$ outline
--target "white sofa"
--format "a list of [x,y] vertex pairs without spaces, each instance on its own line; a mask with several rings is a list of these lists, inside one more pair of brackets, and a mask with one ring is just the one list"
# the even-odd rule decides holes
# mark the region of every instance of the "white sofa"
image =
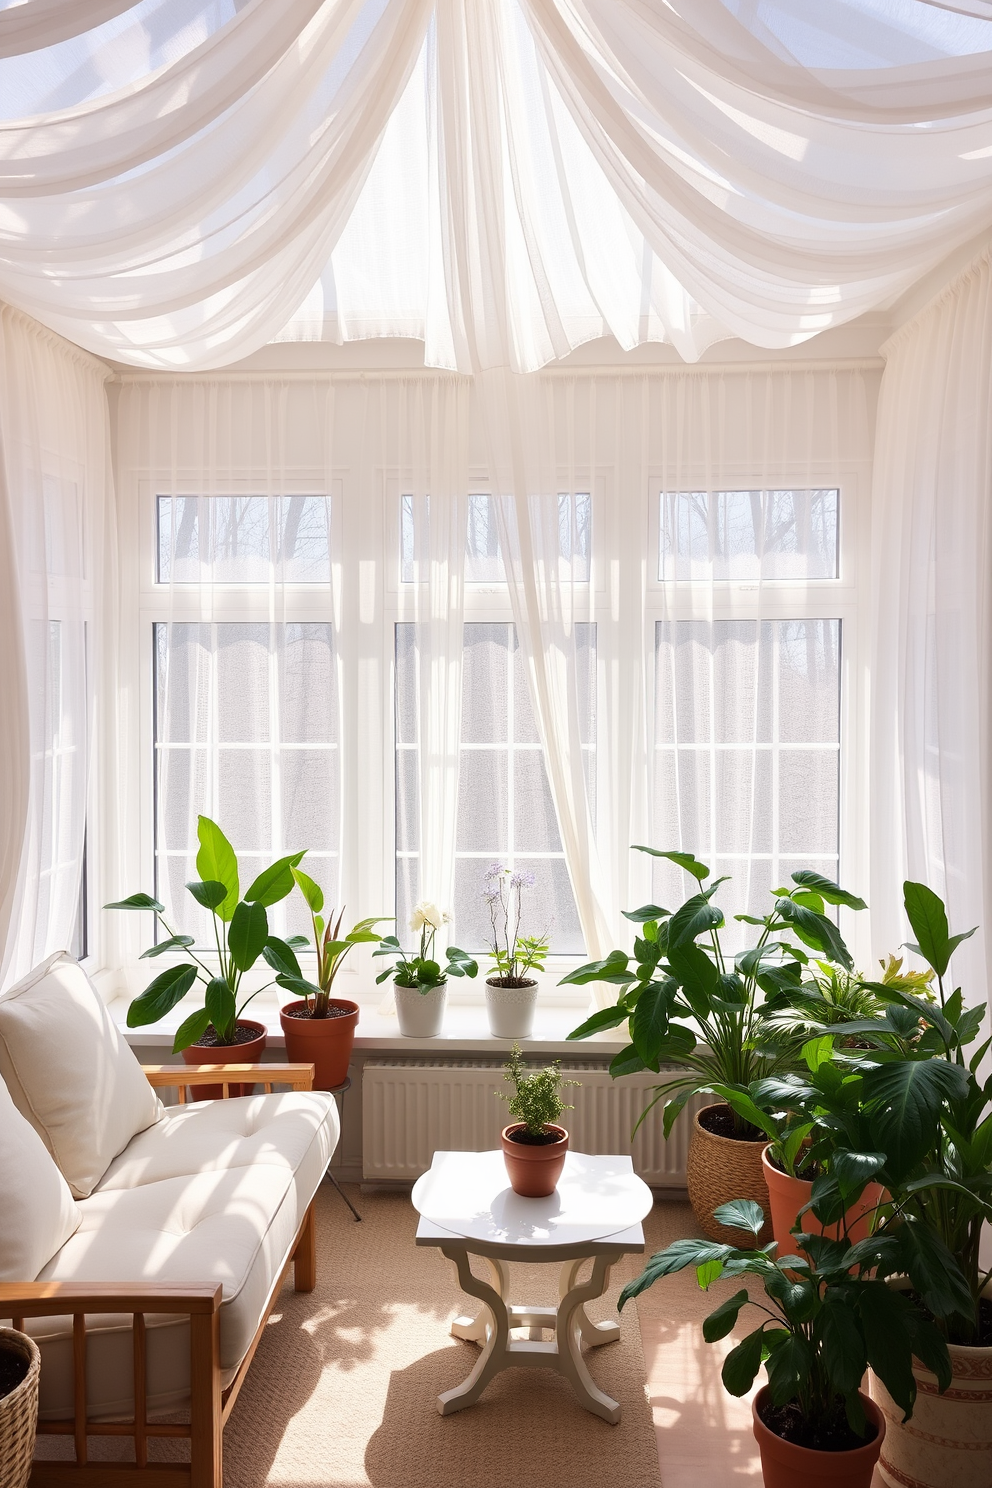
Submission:
[[[73,1360],[82,1348],[79,1317],[85,1316],[85,1414],[88,1425],[122,1418],[136,1423],[136,1484],[156,1416],[193,1402],[191,1482],[198,1488],[221,1488],[221,1430],[290,1260],[295,1258],[297,1290],[312,1289],[314,1260],[312,1202],[339,1137],[334,1097],[307,1089],[165,1107],[81,969],[70,957],[58,954],[0,998],[0,1314],[22,1319],[41,1347],[40,1428],[73,1429],[79,1459],[81,1387]],[[261,1066],[256,1077],[310,1086],[312,1066]],[[87,1464],[82,1476],[123,1486],[133,1474]],[[160,1069],[150,1077],[160,1086],[187,1081],[189,1070]],[[44,1485],[46,1471],[37,1465],[32,1484]],[[207,1379],[211,1410],[203,1404]]]

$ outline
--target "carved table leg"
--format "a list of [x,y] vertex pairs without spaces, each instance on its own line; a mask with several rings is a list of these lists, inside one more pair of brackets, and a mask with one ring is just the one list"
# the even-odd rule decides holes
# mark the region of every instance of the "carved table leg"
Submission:
[[[462,1247],[440,1246],[441,1252],[456,1265],[460,1287],[467,1293],[481,1300],[491,1317],[487,1318],[484,1310],[474,1322],[466,1319],[457,1320],[458,1331],[455,1336],[477,1339],[486,1336],[482,1351],[471,1373],[461,1385],[440,1395],[438,1399],[438,1410],[444,1416],[473,1404],[478,1400],[489,1382],[508,1362],[509,1318],[502,1294],[473,1274],[468,1254]],[[501,1262],[494,1262],[493,1269],[501,1286],[505,1286],[506,1274]],[[481,1323],[482,1334],[477,1332]]]
[[595,1343],[607,1342],[619,1337],[619,1326],[610,1324],[595,1326],[585,1315],[584,1304],[602,1295],[606,1288],[614,1257],[602,1254],[595,1256],[589,1280],[575,1285],[576,1262],[563,1267],[562,1286],[568,1279],[572,1284],[562,1297],[558,1309],[556,1335],[558,1350],[558,1368],[571,1384],[581,1404],[611,1424],[619,1423],[621,1412],[619,1404],[596,1386],[588,1372],[581,1351],[582,1337],[588,1333]]
[[[619,1340],[620,1335],[620,1327],[618,1322],[604,1321],[596,1323],[589,1319],[583,1306],[578,1309],[576,1322],[583,1343],[592,1347]],[[589,1257],[563,1263],[559,1280],[559,1298],[564,1299],[576,1285],[579,1273]],[[608,1285],[613,1263],[611,1259],[607,1263],[602,1289],[595,1296],[601,1295]]]
[[[490,1312],[484,1307],[475,1318],[460,1316],[453,1321],[450,1330],[451,1335],[460,1339],[484,1344],[487,1340]],[[493,1275],[496,1290],[505,1303],[509,1296],[509,1269],[507,1263],[490,1257],[484,1257]]]

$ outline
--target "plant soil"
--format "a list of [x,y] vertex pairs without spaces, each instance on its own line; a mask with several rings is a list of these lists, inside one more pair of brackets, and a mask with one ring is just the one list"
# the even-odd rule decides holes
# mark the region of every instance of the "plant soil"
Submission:
[[[814,1181],[824,1175],[824,1170],[819,1163],[806,1163],[796,1175],[796,1177],[805,1181]],[[785,1174],[786,1170],[771,1153],[768,1153],[768,1162],[775,1170]]]
[[556,1133],[548,1132],[537,1134],[529,1132],[525,1129],[507,1134],[510,1141],[523,1145],[532,1145],[539,1146],[550,1145],[561,1140],[560,1136]]
[[[294,1018],[304,1020],[325,1021],[320,1019],[316,1019],[307,1006],[295,1007],[289,1006],[282,1009],[283,1015]],[[350,1016],[354,1009],[331,1002],[328,1007],[326,1019]]]
[[768,1143],[767,1135],[748,1123],[744,1123],[741,1130],[736,1129],[734,1114],[729,1106],[720,1105],[705,1109],[699,1115],[700,1126],[712,1134],[736,1141]]
[[[965,1347],[992,1347],[992,1299],[984,1297],[979,1299],[978,1312],[978,1325],[976,1335],[966,1342],[955,1339],[948,1339],[953,1345]],[[915,1291],[909,1289],[904,1293],[918,1305],[928,1318],[933,1320],[933,1316]]]
[[0,1398],[7,1396],[19,1386],[27,1375],[30,1365],[30,1360],[27,1356],[8,1348],[0,1348]]
[[823,1452],[843,1452],[856,1450],[874,1441],[877,1435],[877,1427],[868,1419],[866,1434],[860,1437],[853,1431],[847,1421],[843,1403],[839,1403],[834,1415],[818,1427],[811,1426],[803,1416],[796,1401],[778,1407],[767,1400],[759,1408],[759,1414],[765,1426],[783,1440],[806,1449]]
[[239,1022],[233,1040],[226,1042],[220,1040],[214,1027],[210,1025],[206,1031],[196,1043],[195,1047],[213,1048],[218,1047],[233,1047],[255,1041],[259,1036],[259,1030],[257,1026]]
[[536,981],[530,978],[510,977],[491,977],[487,979],[487,984],[495,987],[515,989],[527,989],[536,985]]

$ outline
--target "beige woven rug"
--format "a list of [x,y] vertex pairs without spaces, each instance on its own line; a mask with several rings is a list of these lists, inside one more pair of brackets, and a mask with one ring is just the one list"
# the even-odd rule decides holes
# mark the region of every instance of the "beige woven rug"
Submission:
[[[436,1396],[464,1380],[478,1355],[477,1345],[450,1338],[449,1324],[458,1313],[475,1313],[478,1304],[459,1290],[453,1266],[432,1249],[415,1248],[416,1215],[407,1195],[349,1193],[364,1217],[357,1224],[340,1198],[326,1182],[317,1199],[318,1281],[313,1294],[297,1294],[287,1285],[264,1334],[225,1433],[225,1488],[519,1488],[599,1488],[616,1481],[626,1488],[661,1488],[655,1432],[645,1392],[644,1364],[635,1307],[624,1309],[621,1340],[594,1350],[587,1360],[595,1382],[622,1404],[622,1421],[614,1428],[579,1407],[566,1381],[551,1370],[512,1369],[496,1377],[478,1404],[444,1419],[436,1411]],[[553,1302],[558,1266],[512,1267],[515,1301]],[[596,1319],[610,1314],[623,1281],[638,1270],[640,1257],[629,1257],[614,1272],[609,1293],[589,1310]],[[92,1456],[115,1457],[118,1444],[103,1440]],[[170,1456],[176,1447],[164,1443],[154,1456]]]

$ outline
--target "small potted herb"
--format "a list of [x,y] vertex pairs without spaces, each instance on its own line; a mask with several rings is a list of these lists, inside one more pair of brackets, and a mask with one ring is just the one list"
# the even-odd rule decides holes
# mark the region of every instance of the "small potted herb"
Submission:
[[[791,1488],[814,1483],[823,1488],[869,1488],[885,1435],[885,1416],[859,1388],[869,1365],[886,1385],[899,1410],[908,1418],[915,1404],[914,1356],[934,1372],[941,1392],[952,1380],[946,1341],[924,1310],[941,1313],[965,1283],[952,1256],[929,1227],[897,1217],[857,1245],[805,1233],[796,1236],[805,1253],[775,1257],[776,1243],[748,1250],[694,1238],[679,1239],[651,1258],[641,1275],[623,1287],[619,1307],[664,1277],[693,1266],[703,1290],[716,1280],[756,1276],[764,1288],[764,1303],[741,1288],[702,1322],[704,1340],[714,1343],[730,1334],[742,1309],[752,1305],[763,1315],[757,1327],[733,1348],[724,1360],[722,1380],[730,1395],[746,1395],[764,1362],[768,1380],[753,1402],[754,1433],[759,1446],[765,1488]],[[717,1218],[729,1230],[759,1236],[765,1223],[761,1206],[750,1200],[736,1200],[717,1210]],[[884,1275],[909,1274],[920,1302],[885,1285]]]
[[396,1007],[401,1035],[408,1037],[434,1038],[440,1031],[446,1003],[447,977],[476,977],[478,970],[478,963],[465,952],[454,946],[447,947],[445,967],[434,956],[434,942],[437,931],[450,921],[450,915],[428,901],[422,901],[415,906],[410,919],[410,930],[420,932],[419,952],[413,956],[402,948],[396,936],[384,936],[372,956],[393,956],[395,962],[376,978],[378,984],[393,977]]
[[550,937],[547,933],[538,937],[520,935],[523,890],[534,887],[535,875],[529,872],[517,872],[499,863],[493,863],[483,877],[482,896],[490,915],[491,933],[488,952],[493,964],[486,982],[486,1000],[491,1034],[496,1038],[511,1039],[528,1038],[531,1034],[539,984],[530,973],[542,971],[548,953]]
[[566,1107],[561,1098],[561,1086],[578,1082],[562,1080],[559,1060],[544,1069],[527,1073],[519,1046],[515,1043],[504,1069],[505,1078],[513,1083],[514,1093],[496,1092],[508,1105],[509,1114],[517,1119],[504,1128],[501,1135],[502,1150],[511,1186],[516,1193],[526,1197],[544,1197],[553,1193],[563,1168],[569,1140],[568,1132],[557,1123]]

